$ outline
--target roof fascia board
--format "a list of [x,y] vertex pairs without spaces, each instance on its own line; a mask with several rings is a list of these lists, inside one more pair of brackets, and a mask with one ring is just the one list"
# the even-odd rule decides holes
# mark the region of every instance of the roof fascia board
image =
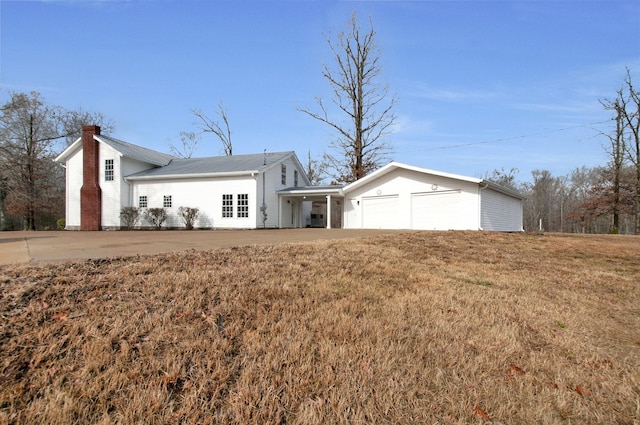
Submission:
[[525,200],[526,198],[525,196],[517,191],[500,185],[496,183],[489,180],[481,180],[480,184],[507,195],[517,198],[521,200]]
[[344,196],[342,188],[337,188],[333,189],[329,188],[321,188],[317,189],[287,189],[279,190],[278,193],[282,195],[308,195],[312,196],[315,195],[320,196],[318,195],[326,194]]
[[367,183],[371,180],[373,180],[388,173],[397,167],[398,163],[391,162],[368,175],[347,185],[343,188],[343,192],[347,193]]
[[238,177],[239,176],[253,176],[259,174],[260,170],[251,170],[247,171],[228,172],[214,173],[201,173],[179,174],[156,175],[148,176],[139,176],[131,175],[124,178],[127,181],[138,181],[161,180],[181,179],[204,178]]
[[305,182],[305,185],[311,185],[311,183],[309,180],[304,168],[300,162],[294,151],[293,153],[293,159],[296,164],[301,171],[302,169],[302,177]]
[[77,150],[78,146],[82,146],[82,138],[80,137],[77,139],[59,154],[54,160],[56,162],[60,163],[64,163],[69,156],[71,156],[71,154]]
[[[279,160],[271,164],[268,164],[261,167],[259,171],[261,173],[265,173],[269,170],[275,167],[279,164],[280,164],[289,158],[293,155],[295,155],[295,152],[289,152],[288,154],[283,157]],[[269,154],[268,152],[265,154]]]

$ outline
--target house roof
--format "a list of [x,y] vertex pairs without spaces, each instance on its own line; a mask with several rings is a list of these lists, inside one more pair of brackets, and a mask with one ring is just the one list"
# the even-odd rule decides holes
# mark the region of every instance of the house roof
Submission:
[[[94,135],[94,140],[108,145],[126,157],[157,166],[163,166],[169,163],[174,157],[170,155],[136,145],[111,137],[103,135]],[[66,161],[71,154],[82,148],[82,138],[78,138],[61,153],[54,161],[61,163]]]
[[145,180],[171,178],[210,177],[241,175],[263,172],[275,165],[295,155],[293,151],[268,153],[224,156],[200,158],[174,159],[165,166],[159,168],[155,168],[143,171],[127,176],[127,180]]
[[175,159],[173,156],[146,148],[107,136],[99,135],[94,136],[97,140],[110,146],[119,152],[124,156],[130,158],[144,162],[159,166],[165,166]]
[[508,195],[521,199],[526,199],[523,195],[516,191],[499,185],[491,181],[487,180],[432,170],[395,162],[391,162],[386,165],[358,180],[349,184],[343,188],[343,193],[347,193],[389,173],[397,169],[402,169],[447,178],[473,183],[486,187],[490,187],[495,190]]

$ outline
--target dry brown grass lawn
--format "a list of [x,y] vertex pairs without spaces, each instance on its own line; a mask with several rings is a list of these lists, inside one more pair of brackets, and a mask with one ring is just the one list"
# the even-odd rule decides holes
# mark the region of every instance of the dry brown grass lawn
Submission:
[[638,424],[640,420],[640,241],[637,237],[504,234],[469,232],[405,233],[367,239],[238,248],[143,257],[0,268],[0,372],[0,424],[48,423],[145,424],[205,423],[244,424],[384,424],[413,423],[446,424],[486,423],[519,424]]

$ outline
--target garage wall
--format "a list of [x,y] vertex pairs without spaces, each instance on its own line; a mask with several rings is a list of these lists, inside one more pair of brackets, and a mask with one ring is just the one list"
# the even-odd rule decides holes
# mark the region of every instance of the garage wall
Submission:
[[501,193],[489,188],[481,189],[480,195],[481,197],[481,226],[483,230],[494,231],[518,232],[523,230],[523,221],[521,200]]
[[364,185],[350,191],[345,191],[346,202],[344,228],[426,229],[433,230],[466,229],[479,230],[479,210],[478,185],[474,183],[398,168]]

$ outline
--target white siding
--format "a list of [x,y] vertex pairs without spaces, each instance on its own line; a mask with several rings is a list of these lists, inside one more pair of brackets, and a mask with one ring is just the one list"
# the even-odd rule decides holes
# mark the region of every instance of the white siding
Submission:
[[[99,180],[102,196],[101,224],[103,228],[119,228],[121,224],[120,215],[121,208],[124,204],[121,198],[121,185],[123,185],[121,163],[121,154],[109,146],[103,143],[99,143]],[[112,159],[114,162],[114,179],[111,181],[105,181],[105,160]]]
[[480,191],[481,201],[481,226],[483,230],[496,231],[511,231],[515,232],[523,230],[523,221],[521,200],[498,192],[489,188],[485,188]]
[[[279,163],[270,168],[257,179],[256,189],[258,193],[258,202],[256,212],[256,219],[255,224],[257,228],[278,228],[278,218],[279,210],[277,190],[284,188],[285,186],[281,184],[281,167]],[[260,208],[263,202],[263,177],[264,179],[264,192],[265,196],[264,201],[266,207],[267,221],[263,222]],[[288,179],[290,178],[292,183],[292,167],[286,162]]]
[[[305,225],[301,221],[301,206],[292,200],[289,204],[284,200],[279,199],[277,191],[287,188],[294,187],[294,171],[298,172],[298,187],[302,187],[306,184],[303,176],[304,170],[299,167],[297,162],[291,157],[277,164],[266,170],[265,187],[265,203],[267,206],[267,220],[264,226],[268,228],[289,227],[299,227]],[[263,227],[262,215],[259,209],[262,204],[262,175],[257,181],[257,187],[259,202],[258,206],[256,227],[261,228]],[[286,177],[285,184],[282,183],[282,164],[286,165]]]
[[[133,206],[138,206],[139,196],[144,195],[148,197],[148,208],[158,208],[163,207],[164,196],[169,194],[172,198],[172,207],[168,208],[169,218],[165,224],[166,227],[184,227],[184,224],[178,213],[179,206],[199,208],[200,214],[195,223],[195,228],[240,228],[247,229],[256,227],[257,202],[256,183],[255,177],[247,176],[234,178],[161,180],[148,182],[138,181],[133,185]],[[237,218],[238,194],[248,194],[249,199],[249,218]],[[222,218],[222,194],[233,194],[233,218]],[[150,225],[143,219],[141,225],[146,226]]]
[[454,228],[478,230],[479,226],[478,214],[479,208],[478,189],[475,183],[398,168],[346,194],[349,200],[344,214],[345,218],[344,222],[345,228],[361,228],[365,223],[364,199],[383,196],[398,196],[397,217],[388,217],[391,228],[412,229],[414,215],[412,205],[413,195],[451,191],[457,191],[459,195],[456,221]]
[[[122,156],[120,161],[121,171],[121,177],[125,177],[154,167],[153,165]],[[137,206],[137,199],[133,199],[132,185],[134,184],[128,182],[123,179],[121,183],[120,197],[121,201],[121,207],[130,206]]]
[[83,182],[83,153],[82,149],[78,149],[73,155],[69,157],[66,163],[66,216],[65,221],[67,229],[79,229],[81,220],[80,199],[80,193]]

